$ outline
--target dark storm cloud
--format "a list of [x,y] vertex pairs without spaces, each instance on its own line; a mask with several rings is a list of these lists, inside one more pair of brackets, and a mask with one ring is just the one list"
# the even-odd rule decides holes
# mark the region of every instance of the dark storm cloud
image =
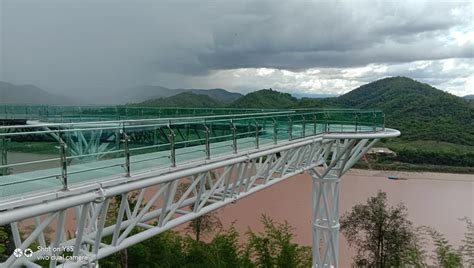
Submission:
[[357,1],[352,4],[348,2],[309,2],[280,2],[279,6],[268,2],[254,6],[250,3],[248,8],[240,14],[222,18],[213,31],[214,47],[210,52],[201,54],[199,59],[205,67],[213,69],[227,69],[257,67],[278,68],[298,70],[314,67],[347,67],[360,66],[372,63],[389,63],[436,59],[472,57],[472,48],[469,43],[462,46],[455,44],[446,44],[440,37],[447,36],[449,30],[466,22],[463,18],[456,17],[451,14],[454,8],[466,8],[465,4],[442,2],[438,4],[408,3],[404,5],[399,3],[383,1],[371,1],[367,2]]
[[216,70],[265,67],[300,71],[310,68],[330,67],[341,68],[366,65],[372,63],[399,63],[450,58],[472,58],[472,43],[459,44],[450,39],[450,32],[457,29],[463,31],[472,26],[472,15],[464,16],[473,5],[468,2],[413,2],[401,3],[397,1],[281,1],[143,1],[109,0],[88,1],[70,0],[0,0],[0,58],[0,79],[20,84],[31,83],[66,94],[72,92],[77,95],[89,94],[137,85],[153,83],[179,87],[198,76],[204,77]]

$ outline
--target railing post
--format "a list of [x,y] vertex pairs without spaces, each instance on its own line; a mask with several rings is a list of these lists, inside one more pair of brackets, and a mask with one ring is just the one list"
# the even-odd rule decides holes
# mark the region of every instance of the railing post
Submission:
[[256,136],[255,135],[256,141],[256,148],[259,149],[259,125],[257,120],[255,120],[255,128],[256,126],[255,134]]
[[272,117],[273,124],[272,122],[273,128],[273,140],[274,144],[277,144],[278,134],[278,128],[277,121],[273,118]]
[[63,142],[65,141],[60,140],[59,149],[60,156],[61,176],[61,181],[63,185],[63,190],[67,191],[68,189],[67,170],[67,161],[66,148],[66,144]]
[[170,155],[171,165],[172,167],[176,167],[176,156],[175,139],[175,135],[174,131],[170,128],[169,141],[170,139]]
[[328,117],[329,117],[327,113],[325,113],[325,131],[323,132],[329,132],[330,130],[329,124],[328,121]]
[[233,145],[234,153],[237,153],[237,136],[236,129],[235,125],[231,119],[231,127],[232,135]]
[[158,128],[155,124],[153,134],[153,145],[157,145],[158,143]]
[[358,132],[358,117],[359,119],[357,112],[354,112],[355,116],[355,132]]
[[373,130],[375,133],[376,129],[376,114],[377,113],[373,112]]
[[206,159],[210,159],[210,132],[208,127],[206,126],[208,125],[204,125],[205,131],[205,147]]
[[385,130],[385,114],[382,112],[383,121],[383,125],[382,126],[384,132]]
[[115,131],[115,149],[118,150],[120,149],[120,130],[118,127]]
[[[1,139],[1,148],[2,146],[1,154],[0,165],[7,165],[8,163],[8,148],[7,150],[8,143],[10,140],[5,138],[4,135]],[[9,171],[9,168],[1,168],[0,171],[0,176],[8,175]]]
[[288,116],[289,121],[288,122],[288,137],[291,142],[292,139],[292,121],[291,116]]
[[306,122],[304,115],[302,115],[303,122],[302,125],[302,135],[303,137],[307,136],[305,135],[306,129],[306,124],[305,120]]
[[315,113],[314,116],[314,121],[313,134],[316,135],[317,131],[317,117]]
[[130,141],[130,138],[124,131],[123,134],[124,149],[125,159],[124,168],[126,172],[126,177],[130,177],[131,173],[130,153],[129,143]]

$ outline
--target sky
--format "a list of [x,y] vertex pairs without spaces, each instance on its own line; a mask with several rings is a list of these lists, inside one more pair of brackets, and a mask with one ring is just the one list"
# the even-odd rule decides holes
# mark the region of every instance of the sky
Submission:
[[162,1],[156,0],[0,0],[0,80],[17,84],[33,84],[54,93],[72,96],[99,96],[99,92],[118,92],[122,89],[143,85],[159,85],[171,88],[222,88],[243,93],[263,88],[271,88],[295,94],[341,94],[371,81],[390,76],[407,76],[460,96],[474,93],[474,1],[349,1],[333,0],[319,1],[261,0],[257,1],[237,0]]

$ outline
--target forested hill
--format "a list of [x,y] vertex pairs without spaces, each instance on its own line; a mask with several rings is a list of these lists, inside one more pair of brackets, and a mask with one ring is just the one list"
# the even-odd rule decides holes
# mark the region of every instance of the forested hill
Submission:
[[379,80],[362,86],[339,97],[325,100],[336,106],[355,108],[378,108],[384,111],[386,115],[386,125],[401,130],[403,139],[418,140],[427,140],[444,141],[462,144],[474,145],[474,106],[463,98],[455,96],[435,88],[427,84],[421,83],[406,77],[394,77]]
[[151,106],[172,107],[179,107],[202,108],[214,108],[223,107],[224,104],[206,95],[201,94],[197,94],[189,92],[184,92],[170,97],[164,98],[158,98],[146,101],[139,104],[141,106]]
[[253,92],[249,93],[233,102],[230,106],[236,108],[289,108],[294,106],[298,104],[298,99],[297,99],[289,94],[280,92],[270,89],[263,89]]
[[404,77],[393,77],[383,79],[364,85],[338,97],[323,99],[296,99],[289,94],[270,89],[264,89],[249,93],[230,104],[226,104],[218,100],[205,95],[194,94],[189,92],[183,93],[170,97],[151,100],[140,104],[145,105],[194,107],[222,107],[245,108],[357,108],[365,109],[377,108],[386,112],[386,126],[401,130],[402,134],[401,138],[405,140],[422,140],[443,141],[466,145],[474,145],[474,104],[467,100],[450,94],[423,83]]

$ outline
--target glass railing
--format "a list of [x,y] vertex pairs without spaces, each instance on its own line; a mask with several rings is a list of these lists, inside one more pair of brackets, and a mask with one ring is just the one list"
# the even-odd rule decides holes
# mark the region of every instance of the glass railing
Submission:
[[121,105],[123,106],[83,106],[51,105],[29,105],[7,104],[0,104],[0,119],[8,120],[38,120],[48,122],[83,122],[113,120],[125,120],[151,118],[168,118],[190,116],[199,116],[241,114],[263,112],[268,112],[273,110],[267,109],[248,109],[226,108],[191,108],[157,107],[144,107]]
[[41,123],[26,125],[0,126],[0,198],[37,190],[67,188],[73,185],[101,181],[109,177],[128,176],[148,170],[172,167],[195,161],[212,159],[225,155],[229,155],[287,143],[300,139],[325,133],[354,133],[375,132],[384,131],[384,115],[381,111],[369,110],[281,110],[272,112],[242,113],[237,115],[227,114],[207,116],[189,116],[149,119],[91,122],[61,123]]

